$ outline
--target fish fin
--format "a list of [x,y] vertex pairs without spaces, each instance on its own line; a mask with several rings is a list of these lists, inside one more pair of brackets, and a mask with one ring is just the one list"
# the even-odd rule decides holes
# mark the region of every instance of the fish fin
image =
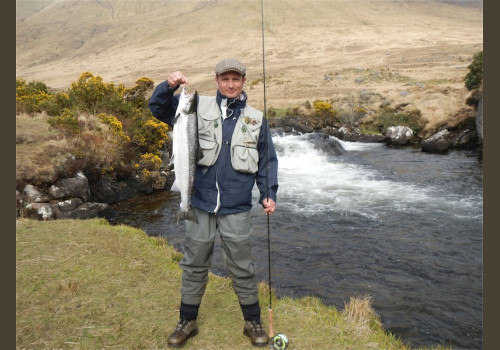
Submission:
[[191,105],[189,110],[187,114],[191,114],[197,112],[198,98],[198,94],[196,90],[195,90],[193,98],[193,103]]
[[180,115],[180,113],[177,113],[174,118],[172,122],[173,125],[177,123],[176,122]]
[[177,183],[177,180],[174,180],[174,182],[171,187],[170,191],[176,192],[180,192],[180,189]]
[[186,215],[186,220],[192,221],[198,224],[198,218],[194,210],[193,210],[191,206],[190,208]]

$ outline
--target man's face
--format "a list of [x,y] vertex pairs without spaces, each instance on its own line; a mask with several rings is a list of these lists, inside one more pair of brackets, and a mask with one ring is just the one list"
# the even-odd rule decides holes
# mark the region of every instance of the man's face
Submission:
[[247,79],[240,74],[235,72],[231,72],[222,73],[215,77],[215,79],[219,91],[228,98],[235,98],[239,97],[243,90],[243,87],[246,80]]

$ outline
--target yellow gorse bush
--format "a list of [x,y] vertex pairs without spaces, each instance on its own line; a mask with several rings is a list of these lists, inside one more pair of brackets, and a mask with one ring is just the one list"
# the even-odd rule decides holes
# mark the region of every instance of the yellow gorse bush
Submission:
[[105,83],[101,76],[95,76],[89,72],[83,72],[76,82],[71,83],[69,95],[73,98],[84,108],[94,113],[99,102],[100,102],[107,96],[118,93],[117,92],[113,83]]
[[315,100],[313,103],[313,107],[315,111],[318,116],[330,117],[335,115],[335,111],[332,104],[325,101],[319,100]]
[[160,121],[153,117],[150,117],[144,122],[140,125],[139,130],[137,136],[135,140],[139,145],[146,148],[148,152],[158,154],[160,149],[164,146],[167,140],[168,134],[168,126]]
[[16,78],[16,113],[30,113],[45,112],[50,116],[47,120],[51,127],[59,131],[67,146],[62,152],[71,154],[78,160],[79,164],[66,164],[64,168],[76,168],[93,173],[95,169],[102,174],[113,172],[136,172],[142,181],[151,183],[155,188],[161,188],[166,181],[160,172],[162,161],[159,156],[168,139],[168,125],[153,117],[148,107],[147,92],[153,89],[154,81],[146,77],[139,78],[133,87],[105,82],[100,76],[95,76],[90,72],[84,72],[79,76],[78,80],[70,84],[70,88],[65,92],[50,93],[44,83],[35,81],[28,83],[22,78]]
[[23,111],[28,113],[41,112],[40,104],[50,99],[51,95],[47,92],[47,88],[44,83],[34,81],[28,84],[24,79],[16,79],[16,113]]
[[119,141],[130,142],[130,137],[124,133],[123,128],[123,124],[116,117],[112,115],[108,115],[104,113],[100,113],[97,117],[105,124],[109,126],[110,130],[111,133],[118,138],[117,143],[119,139]]
[[158,155],[150,153],[146,153],[142,155],[141,155],[139,164],[138,165],[143,168],[151,170],[160,170],[162,164],[162,160],[161,159]]

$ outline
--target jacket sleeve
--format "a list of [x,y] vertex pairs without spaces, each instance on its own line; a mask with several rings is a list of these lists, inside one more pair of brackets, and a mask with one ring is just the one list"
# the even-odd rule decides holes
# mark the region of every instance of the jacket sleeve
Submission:
[[259,169],[256,176],[256,180],[260,193],[259,203],[261,204],[265,198],[270,198],[276,203],[278,187],[278,161],[268,124],[266,118],[263,118],[262,125],[259,137],[258,147],[259,155]]
[[179,87],[179,85],[174,88],[169,87],[166,81],[162,81],[155,89],[152,95],[149,100],[149,107],[154,117],[172,126],[172,122],[175,116],[175,113],[178,105],[179,99],[179,95],[174,95],[174,93]]

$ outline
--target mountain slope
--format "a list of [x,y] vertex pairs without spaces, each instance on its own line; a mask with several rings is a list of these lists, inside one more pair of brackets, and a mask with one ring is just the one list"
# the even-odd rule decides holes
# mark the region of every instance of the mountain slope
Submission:
[[[482,49],[482,6],[460,6],[443,2],[417,1],[274,0],[264,2],[266,71],[268,77],[268,106],[285,107],[316,99],[344,100],[364,89],[376,96],[371,103],[378,104],[382,99],[395,103],[410,103],[421,110],[428,119],[442,119],[462,106],[467,94],[462,81],[473,55]],[[27,80],[41,80],[54,89],[66,89],[84,70],[102,76],[105,81],[131,85],[143,75],[160,82],[173,70],[182,70],[190,77],[191,86],[203,94],[214,93],[213,67],[222,57],[235,56],[248,65],[247,89],[255,106],[259,108],[263,106],[262,84],[257,84],[257,79],[262,77],[261,1],[232,0],[185,1],[177,0],[111,0],[105,1],[35,0],[18,2],[16,13],[16,75]],[[479,5],[479,1],[471,1],[470,5]]]

